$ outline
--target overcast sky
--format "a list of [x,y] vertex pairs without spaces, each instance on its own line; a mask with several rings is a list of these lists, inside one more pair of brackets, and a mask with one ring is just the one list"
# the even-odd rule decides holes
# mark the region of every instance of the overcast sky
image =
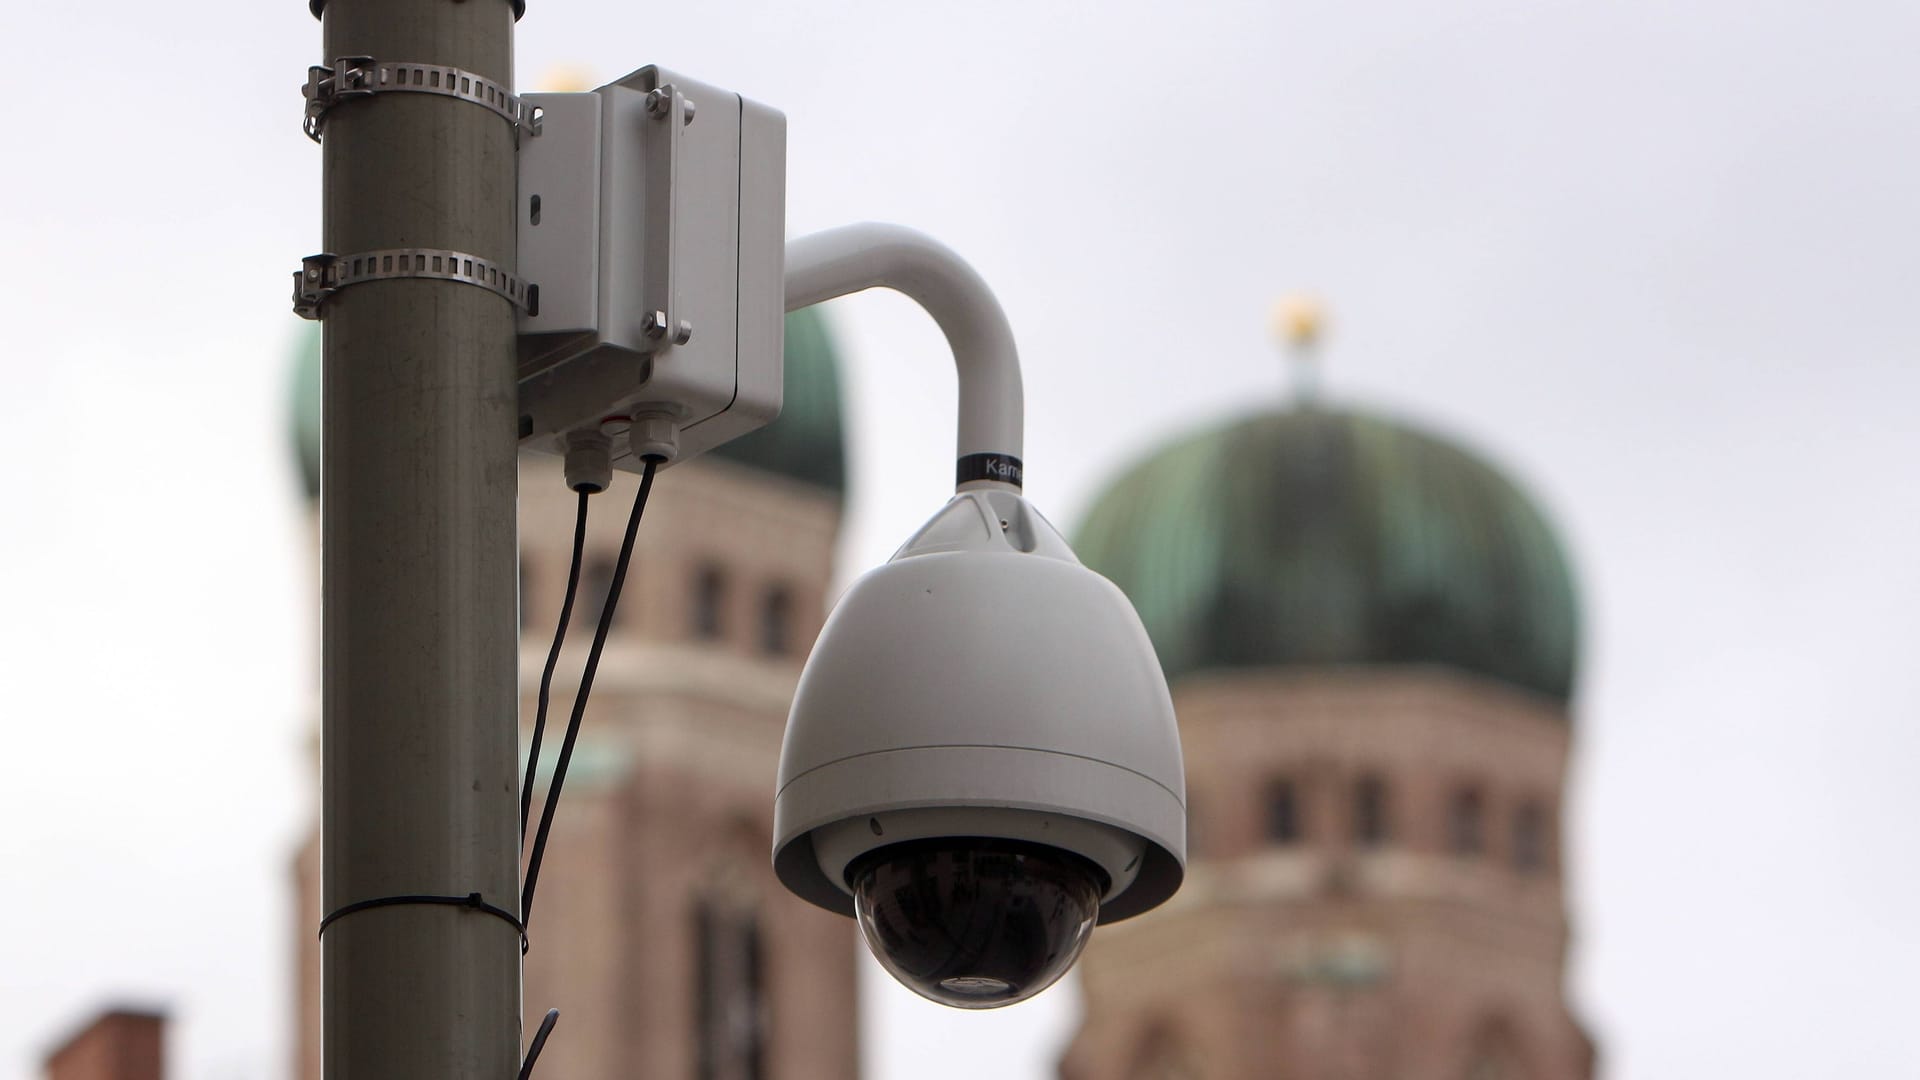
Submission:
[[[1331,302],[1327,397],[1419,418],[1489,452],[1537,492],[1570,540],[1584,594],[1588,635],[1570,804],[1574,1002],[1598,1039],[1608,1080],[1920,1076],[1911,973],[1920,966],[1913,768],[1920,755],[1920,424],[1920,149],[1919,8],[1897,3],[1271,3],[677,4],[531,0],[518,40],[524,89],[566,63],[603,82],[655,61],[779,106],[789,116],[789,223],[796,233],[860,218],[905,222],[953,242],[999,290],[1022,343],[1028,390],[1029,495],[1057,521],[1073,522],[1107,476],[1157,440],[1284,393],[1265,318],[1277,293],[1309,287]],[[171,1005],[180,1080],[283,1076],[290,1014],[288,857],[312,799],[302,753],[310,682],[305,534],[283,427],[289,347],[288,272],[319,244],[319,152],[299,134],[299,86],[321,36],[299,0],[155,3],[0,5],[8,131],[0,177],[0,469],[0,647],[8,769],[1,789],[0,1080],[27,1080],[50,1041],[106,997]],[[901,300],[865,296],[833,309],[848,355],[854,489],[842,573],[882,560],[945,496],[950,481],[952,373],[932,324]],[[869,979],[869,1078],[1047,1077],[1077,1005],[1069,988],[993,1017],[947,1013]]]

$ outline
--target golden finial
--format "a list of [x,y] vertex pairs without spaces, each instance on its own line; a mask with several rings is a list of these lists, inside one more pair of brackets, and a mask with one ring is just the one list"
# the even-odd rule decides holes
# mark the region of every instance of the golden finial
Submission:
[[1317,394],[1318,373],[1315,362],[1319,342],[1325,330],[1326,320],[1324,307],[1316,297],[1302,293],[1284,295],[1273,307],[1273,333],[1285,348],[1294,373],[1295,395],[1302,405],[1310,406]]
[[1311,349],[1317,342],[1324,328],[1324,309],[1318,298],[1302,293],[1293,293],[1284,296],[1275,303],[1273,314],[1273,329],[1276,337],[1295,351]]
[[539,83],[539,90],[543,92],[562,93],[586,92],[595,89],[594,79],[590,70],[582,66],[562,64],[549,68]]

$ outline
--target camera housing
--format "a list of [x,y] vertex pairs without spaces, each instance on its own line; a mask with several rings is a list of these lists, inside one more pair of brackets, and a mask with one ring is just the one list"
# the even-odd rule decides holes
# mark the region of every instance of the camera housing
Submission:
[[958,494],[889,561],[855,582],[830,616],[801,676],[783,746],[775,808],[775,871],[789,890],[820,907],[859,917],[883,965],[922,996],[968,1009],[1008,1004],[1035,994],[1071,966],[1093,924],[1117,921],[1156,907],[1176,892],[1185,871],[1185,790],[1179,740],[1164,676],[1138,616],[1121,590],[1079,563],[1060,534],[1011,487],[987,482]]

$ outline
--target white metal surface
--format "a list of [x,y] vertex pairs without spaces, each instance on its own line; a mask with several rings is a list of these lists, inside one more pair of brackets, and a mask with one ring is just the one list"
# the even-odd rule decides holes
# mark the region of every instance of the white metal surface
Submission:
[[987,283],[958,254],[925,234],[895,224],[861,223],[828,230],[790,241],[786,246],[786,308],[793,310],[871,288],[890,288],[915,300],[936,320],[952,347],[959,378],[957,457],[985,454],[1021,458],[1023,437],[1023,392],[1016,345],[1009,322]]
[[[1032,840],[1038,819],[1068,819],[1121,831],[1140,847],[1139,866],[1121,868],[1134,879],[1102,902],[1102,923],[1154,908],[1179,887],[1185,860],[1184,773],[1171,700],[1153,648],[1131,604],[1116,586],[1080,564],[1059,534],[1019,495],[1003,489],[957,494],[890,562],[857,580],[831,614],[802,673],[783,746],[775,811],[775,869],[788,889],[819,906],[850,914],[850,897],[820,864],[846,861],[885,843],[887,816],[921,809],[947,809],[949,834]],[[1104,830],[1058,829],[1050,842],[1106,865],[1112,854],[1096,838]]]
[[519,150],[517,211],[518,259],[520,274],[540,287],[537,311],[522,311],[518,323],[523,371],[531,349],[547,349],[562,353],[583,346],[569,343],[569,335],[591,335],[598,325],[600,230],[600,122],[602,98],[596,93],[529,94],[524,101],[542,115],[542,135],[527,141]]
[[[522,275],[539,288],[537,308],[521,318],[520,412],[523,447],[556,453],[562,432],[613,416],[670,415],[679,427],[679,461],[758,428],[778,414],[782,391],[785,124],[779,113],[730,92],[650,66],[588,95],[530,95],[528,103],[541,110],[542,135],[522,145],[518,204]],[[614,466],[638,471],[639,460],[617,447]]]

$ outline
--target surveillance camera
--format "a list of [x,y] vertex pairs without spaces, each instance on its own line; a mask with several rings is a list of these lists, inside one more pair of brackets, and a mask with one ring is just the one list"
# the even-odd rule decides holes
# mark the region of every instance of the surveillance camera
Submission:
[[958,494],[888,562],[857,581],[830,616],[800,679],[783,747],[775,814],[775,870],[788,889],[820,907],[856,917],[870,947],[888,972],[925,998],[964,1009],[993,1008],[1027,999],[1057,980],[1076,960],[1095,926],[1150,910],[1174,894],[1184,873],[1184,780],[1177,731],[1164,677],[1138,616],[1118,588],[1080,564],[1059,534],[1015,490],[991,483]]

